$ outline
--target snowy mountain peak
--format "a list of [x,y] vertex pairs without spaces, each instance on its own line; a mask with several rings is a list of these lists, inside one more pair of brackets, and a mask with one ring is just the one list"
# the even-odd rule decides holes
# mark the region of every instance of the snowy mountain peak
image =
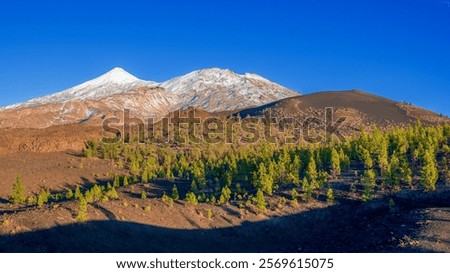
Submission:
[[210,84],[229,85],[234,86],[242,84],[249,80],[263,83],[268,84],[276,84],[269,80],[257,74],[249,73],[242,74],[238,74],[228,69],[214,68],[203,69],[194,71],[182,76],[174,78],[165,82],[160,84],[160,86],[167,89],[171,91],[178,91],[186,88],[186,84],[192,83],[201,84]]
[[230,75],[236,76],[238,75],[234,72],[228,69],[216,68],[205,68],[207,69],[202,69],[194,71],[188,74],[208,75],[225,75],[232,76]]
[[258,75],[249,73],[241,75],[227,69],[212,68],[197,70],[182,76],[177,77],[160,84],[159,86],[174,94],[180,96],[181,104],[182,109],[191,106],[213,112],[227,110],[234,110],[247,107],[260,105],[284,98],[298,95],[298,94],[284,87],[270,81]]
[[214,68],[206,68],[208,69],[203,69],[194,71],[187,74],[178,78],[193,79],[211,79],[230,78],[236,78],[240,77],[240,75],[228,69]]
[[245,73],[244,76],[245,78],[250,79],[261,81],[271,82],[269,80],[257,74],[251,73]]
[[119,67],[115,67],[115,68],[95,79],[90,82],[108,83],[106,82],[113,83],[119,83],[117,84],[126,83],[130,83],[139,80],[138,78],[129,73],[123,69]]
[[141,87],[155,87],[157,83],[150,81],[145,81],[141,80],[127,72],[123,68],[117,67],[98,77],[66,90],[47,96],[36,98],[25,102],[12,105],[2,108],[5,109],[13,109],[43,105],[53,103],[62,103],[79,100],[99,100],[106,97],[123,93]]

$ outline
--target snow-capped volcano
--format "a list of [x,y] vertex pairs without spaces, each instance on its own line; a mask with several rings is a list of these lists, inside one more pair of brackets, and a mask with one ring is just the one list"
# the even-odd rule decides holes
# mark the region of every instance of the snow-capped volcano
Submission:
[[19,108],[36,106],[51,103],[62,103],[77,100],[97,100],[106,97],[122,93],[134,89],[144,87],[155,87],[157,83],[150,81],[141,80],[132,75],[121,68],[117,67],[96,78],[66,90],[47,96],[37,98],[24,102],[5,107],[5,109]]
[[194,107],[211,112],[234,110],[261,105],[285,98],[299,95],[299,94],[255,74],[246,74],[240,75],[226,69],[215,68],[199,70],[174,78],[162,83],[158,83],[139,79],[121,68],[115,68],[105,74],[69,89],[47,96],[37,98],[24,102],[0,108],[0,127],[28,127],[39,128],[62,124],[86,122],[99,123],[108,116],[118,116],[125,109],[130,109],[134,115],[139,117],[159,119],[173,111],[190,107]]
[[169,80],[159,85],[161,87],[179,96],[180,96],[181,108],[191,107],[195,107],[212,112],[227,110],[235,110],[252,106],[257,106],[288,97],[299,95],[293,91],[272,82],[258,75],[248,73],[241,75],[227,69],[211,68],[209,69],[197,70],[180,77]]

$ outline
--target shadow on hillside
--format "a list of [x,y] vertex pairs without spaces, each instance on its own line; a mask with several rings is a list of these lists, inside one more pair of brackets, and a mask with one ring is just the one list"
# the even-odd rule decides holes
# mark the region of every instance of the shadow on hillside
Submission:
[[220,253],[229,252],[386,252],[428,252],[433,250],[416,248],[400,248],[398,238],[410,237],[414,238],[419,229],[418,223],[423,217],[413,205],[416,201],[406,202],[408,194],[398,200],[400,205],[393,209],[389,208],[386,199],[375,200],[366,204],[346,203],[287,216],[273,218],[258,222],[245,222],[239,226],[228,228],[183,230],[159,227],[129,222],[118,221],[111,217],[109,221],[94,221],[57,227],[13,235],[0,235],[0,252],[157,252],[216,252]]
[[66,153],[67,154],[75,157],[84,158],[84,157],[82,152],[70,149],[71,150],[67,150]]

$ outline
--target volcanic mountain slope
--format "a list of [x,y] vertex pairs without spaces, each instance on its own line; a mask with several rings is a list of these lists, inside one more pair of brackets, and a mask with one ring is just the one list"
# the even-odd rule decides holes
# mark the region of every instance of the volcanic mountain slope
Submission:
[[178,77],[160,84],[150,81],[140,80],[119,67],[114,69],[99,77],[64,91],[18,104],[0,108],[0,127],[25,128],[44,128],[54,125],[82,123],[87,123],[98,125],[106,118],[111,116],[122,117],[124,109],[130,109],[133,116],[158,120],[169,113],[178,109],[184,109],[194,106],[204,110],[212,112],[237,109],[260,105],[284,98],[294,96],[299,94],[254,74],[239,75],[229,70],[214,68],[195,71],[184,76]]
[[404,103],[401,103],[371,94],[356,90],[348,91],[321,92],[288,98],[261,106],[254,108],[250,108],[237,112],[241,117],[252,116],[262,116],[265,112],[270,111],[272,117],[277,118],[290,117],[294,117],[301,121],[311,117],[315,117],[324,118],[325,112],[325,108],[332,107],[334,112],[334,121],[340,117],[347,117],[345,123],[347,127],[359,128],[365,125],[377,124],[382,127],[393,125],[409,124],[419,119],[425,123],[432,124],[450,122],[448,118],[439,115],[431,111]]
[[249,105],[257,106],[289,97],[295,96],[299,94],[266,79],[258,75],[248,73],[240,75],[226,69],[211,68],[213,69],[200,70],[195,71],[183,76],[172,79],[161,84],[159,86],[179,96],[180,98],[180,108],[194,107],[211,112],[215,112],[227,110],[234,110],[246,108]]
[[32,99],[26,102],[12,105],[4,108],[7,109],[13,109],[39,106],[44,104],[69,102],[75,100],[96,100],[117,94],[123,93],[129,90],[141,87],[150,87],[158,85],[154,82],[140,80],[127,72],[121,68],[117,67],[99,77],[76,86],[67,90],[43,97]]
[[130,109],[133,115],[141,117],[158,119],[166,114],[166,109],[170,109],[176,99],[176,97],[164,90],[156,87],[141,87],[124,93],[116,94],[100,99],[73,100],[65,102],[58,102],[22,108],[9,108],[0,112],[0,127],[23,128],[45,128],[56,125],[87,123],[94,125],[100,125],[105,118],[110,117],[123,117],[123,109]]

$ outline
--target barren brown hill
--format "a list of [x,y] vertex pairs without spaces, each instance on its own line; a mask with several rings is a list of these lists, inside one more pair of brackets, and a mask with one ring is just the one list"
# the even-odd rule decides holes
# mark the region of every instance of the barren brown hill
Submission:
[[352,123],[357,128],[365,124],[375,123],[383,127],[396,124],[405,124],[413,122],[419,119],[425,123],[434,124],[446,122],[450,121],[449,119],[433,112],[422,108],[404,103],[400,103],[392,100],[357,90],[351,90],[349,91],[335,91],[321,92],[300,96],[288,98],[258,107],[251,108],[236,112],[243,117],[249,116],[260,116],[266,111],[270,110],[273,117],[295,117],[304,118],[313,115],[322,115],[326,107],[330,107],[334,108],[335,117],[344,116],[349,118],[348,123]]
[[9,199],[12,189],[12,183],[18,174],[22,178],[27,196],[38,194],[41,188],[48,188],[57,191],[64,191],[77,185],[89,185],[96,182],[111,178],[111,174],[121,174],[125,172],[117,168],[117,166],[110,161],[93,158],[86,158],[73,154],[65,152],[33,153],[34,152],[19,152],[0,156],[0,175],[2,179],[0,181],[0,201]]
[[61,190],[69,185],[91,182],[101,179],[109,178],[109,173],[120,173],[115,165],[106,160],[84,158],[80,156],[87,140],[91,139],[96,140],[100,139],[102,132],[101,127],[94,127],[83,124],[54,126],[43,129],[0,129],[0,182],[0,199],[7,199],[11,189],[11,182],[15,180],[16,175],[20,174],[27,190],[27,194],[36,193],[43,187]]
[[223,117],[232,112],[210,112],[194,107],[190,107],[186,109],[180,109],[172,112],[167,115],[166,117],[171,119],[180,117],[181,118],[192,118],[190,117],[204,119],[214,117]]
[[76,151],[78,154],[85,145],[86,141],[91,139],[98,140],[102,137],[102,131],[101,127],[90,126],[86,124],[73,124],[71,125],[65,125],[53,126],[42,129],[32,129],[18,128],[14,129],[10,128],[4,129],[0,129],[0,155],[8,154],[12,154],[20,152],[34,152],[43,153],[63,151]]

